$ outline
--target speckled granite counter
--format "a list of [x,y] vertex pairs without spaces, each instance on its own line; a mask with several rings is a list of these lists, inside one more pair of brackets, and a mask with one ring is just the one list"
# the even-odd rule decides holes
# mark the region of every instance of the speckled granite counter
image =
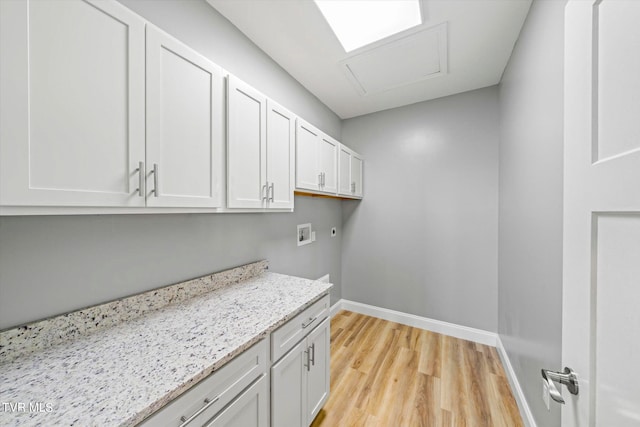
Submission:
[[[110,321],[108,326],[74,332],[74,339],[63,339],[46,346],[35,346],[26,352],[24,346],[10,345],[10,341],[22,335],[14,330],[2,332],[0,344],[4,349],[0,354],[0,425],[39,425],[102,426],[135,425],[286,322],[329,291],[331,284],[267,272],[253,265],[256,276],[233,283],[214,282],[210,290],[201,290],[188,298],[175,298],[179,302],[144,311],[135,318],[123,312],[122,322]],[[152,305],[159,291],[143,294],[143,300]],[[45,322],[65,323],[60,317]],[[194,284],[203,288],[202,279],[195,279]],[[138,302],[123,305],[140,309]],[[101,312],[108,319],[104,306]],[[32,326],[23,330],[39,329]]]

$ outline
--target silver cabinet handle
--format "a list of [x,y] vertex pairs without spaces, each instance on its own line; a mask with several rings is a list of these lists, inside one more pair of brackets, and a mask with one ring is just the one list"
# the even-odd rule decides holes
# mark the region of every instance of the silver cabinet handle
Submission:
[[556,387],[553,381],[566,385],[570,393],[576,395],[579,393],[579,389],[577,376],[573,370],[567,367],[565,367],[563,372],[558,372],[542,369],[541,372],[542,376],[548,385],[551,398],[558,403],[565,404],[565,402],[562,396]]
[[319,187],[322,187],[322,174],[321,172],[318,176],[318,183]]
[[144,162],[140,161],[138,167],[134,172],[138,172],[139,181],[138,184],[138,188],[136,189],[136,193],[137,191],[140,198],[145,196],[144,192],[145,176]]
[[204,400],[205,405],[201,408],[198,411],[188,418],[184,416],[183,415],[180,419],[182,422],[179,427],[184,427],[190,423],[206,410],[215,403],[219,400],[219,395],[212,400],[210,400],[206,398]]
[[307,371],[310,371],[310,364],[309,353],[309,349],[307,348],[308,349],[304,351],[306,358],[306,363],[303,363],[305,368],[307,368]]
[[268,201],[268,182],[264,184],[262,188],[264,194],[262,198],[263,201]]
[[355,193],[356,192],[355,188],[356,190],[356,183],[354,182],[352,182],[352,193]]
[[272,182],[269,187],[271,192],[271,196],[268,200],[272,202],[274,202],[274,183]]
[[154,163],[152,171],[149,173],[153,174],[154,184],[154,189],[150,192],[153,193],[154,197],[159,197],[159,193],[158,182],[159,178],[158,177],[159,170],[158,165],[157,163]]
[[325,184],[325,172],[322,172],[322,185],[324,188]]
[[315,343],[312,343],[311,350],[311,363],[314,367],[315,365]]
[[303,329],[306,328],[315,321],[318,317],[319,316],[314,316],[316,317],[309,317],[308,322],[303,322],[302,325]]

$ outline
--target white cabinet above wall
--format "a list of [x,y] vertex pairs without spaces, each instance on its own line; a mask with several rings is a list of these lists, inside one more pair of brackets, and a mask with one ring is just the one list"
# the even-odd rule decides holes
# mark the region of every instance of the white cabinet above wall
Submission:
[[168,207],[222,207],[224,115],[224,81],[222,69],[204,57],[155,27],[147,25],[147,80],[147,141],[146,152],[148,185],[147,190],[147,206]]
[[302,195],[313,195],[334,196],[340,198],[348,198],[361,199],[363,195],[363,157],[306,122],[298,118],[296,132],[296,191]]
[[[149,207],[192,208],[216,208],[222,206],[224,155],[224,82],[222,69],[193,50],[154,27],[116,1],[73,0],[62,2],[27,1],[1,2],[0,81],[2,96],[0,143],[0,206],[4,209],[37,208],[65,209],[62,213],[110,213],[112,208],[136,208],[124,212],[145,212]],[[58,213],[44,210],[29,213]]]
[[139,193],[139,162],[145,161],[145,21],[116,2],[92,2],[0,1],[0,112],[0,204],[16,206],[73,206],[140,207],[145,205],[144,192]]
[[339,182],[338,192],[339,196],[351,198],[363,198],[363,158],[358,154],[344,145],[341,144],[339,154],[339,169],[338,184]]
[[339,143],[303,120],[298,118],[296,132],[296,187],[298,190],[337,195],[337,159]]
[[253,88],[233,76],[228,76],[227,106],[227,207],[235,208],[293,209],[294,127],[294,115]]

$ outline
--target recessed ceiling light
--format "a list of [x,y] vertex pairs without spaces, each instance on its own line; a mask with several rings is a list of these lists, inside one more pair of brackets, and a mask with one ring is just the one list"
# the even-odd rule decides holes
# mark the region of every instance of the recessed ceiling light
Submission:
[[314,0],[346,52],[351,51],[420,24],[422,23],[419,0]]

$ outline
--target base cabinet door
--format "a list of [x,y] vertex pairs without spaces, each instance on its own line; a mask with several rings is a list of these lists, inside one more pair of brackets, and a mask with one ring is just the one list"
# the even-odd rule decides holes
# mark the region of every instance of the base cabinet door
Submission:
[[205,426],[210,427],[269,427],[269,414],[268,401],[269,385],[267,375],[263,375],[260,379],[247,389]]
[[138,191],[140,162],[144,162],[145,150],[145,21],[115,1],[1,1],[0,5],[0,202],[4,206],[61,206],[136,207],[145,206],[144,193]]
[[309,360],[310,364],[307,374],[307,381],[306,426],[310,425],[328,398],[330,385],[330,340],[329,325],[330,319],[327,318],[311,332],[307,338],[307,345],[310,352]]
[[273,366],[271,370],[272,392],[272,400],[271,404],[272,414],[272,426],[285,427],[299,427],[303,426],[306,420],[306,399],[308,359],[306,340],[302,340],[299,344],[295,346],[292,350]]
[[330,388],[330,318],[327,317],[271,368],[271,419],[273,427],[308,427],[312,422],[328,399]]

